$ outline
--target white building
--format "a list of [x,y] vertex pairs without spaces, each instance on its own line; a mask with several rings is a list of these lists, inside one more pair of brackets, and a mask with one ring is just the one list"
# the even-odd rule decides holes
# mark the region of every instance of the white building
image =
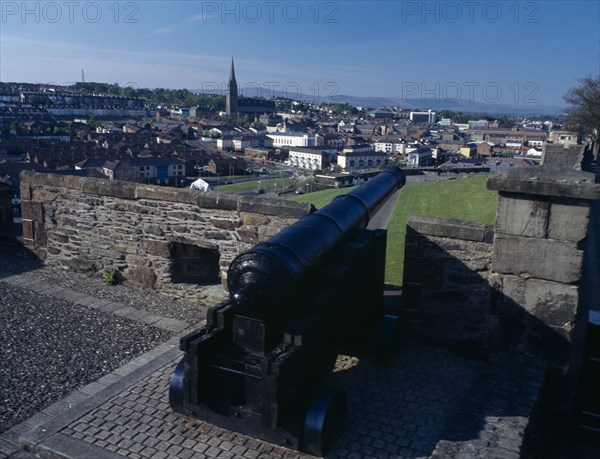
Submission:
[[324,144],[324,140],[323,136],[316,134],[312,136],[305,133],[283,132],[273,132],[266,135],[273,141],[272,147],[308,147],[321,146]]
[[410,168],[422,167],[431,165],[433,162],[433,153],[432,149],[428,148],[422,148],[407,154],[407,166]]
[[373,150],[376,152],[380,152],[390,154],[404,154],[406,151],[406,145],[404,142],[397,140],[385,140],[381,139],[383,140],[378,140],[373,143]]
[[325,154],[322,149],[315,149],[296,147],[289,148],[289,155],[287,163],[294,167],[310,170],[322,170],[324,166],[325,160],[324,161]]
[[411,111],[409,117],[410,120],[415,123],[436,123],[436,113],[430,109],[425,112]]
[[343,169],[347,171],[352,171],[358,169],[362,169],[375,168],[389,161],[389,157],[387,154],[380,152],[376,152],[371,149],[367,151],[346,151],[349,149],[345,148],[338,156],[338,165]]

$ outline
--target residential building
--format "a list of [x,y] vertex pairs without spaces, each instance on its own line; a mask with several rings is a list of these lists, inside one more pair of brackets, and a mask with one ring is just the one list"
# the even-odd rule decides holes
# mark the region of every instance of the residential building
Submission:
[[434,124],[436,121],[436,112],[431,110],[421,112],[417,111],[410,111],[409,119],[414,123],[430,123]]
[[247,164],[245,160],[238,158],[227,157],[225,158],[215,158],[211,159],[205,167],[205,171],[206,170],[216,175],[241,175],[245,174],[247,168]]
[[389,154],[406,154],[406,145],[403,141],[396,139],[379,139],[373,142],[373,150],[377,152],[381,152]]
[[272,147],[303,147],[322,146],[324,143],[324,138],[320,134],[310,135],[305,133],[285,132],[273,132],[265,136],[272,140]]
[[[101,167],[102,172],[111,180],[124,180],[143,181],[148,183],[165,184],[176,184],[178,180],[185,178],[186,172],[185,162],[175,158],[167,157],[137,157],[105,162]],[[79,168],[87,167],[86,163]]]
[[[343,169],[347,171],[353,171],[359,169],[376,168],[389,161],[389,156],[384,153],[373,151],[369,144],[367,148],[350,148],[346,147],[338,156],[338,165]],[[364,145],[357,145],[351,147],[364,147]]]
[[482,156],[492,156],[494,144],[487,142],[482,142],[477,144],[477,152],[476,150],[477,155]]
[[433,164],[433,149],[425,147],[417,150],[413,151],[407,155],[407,165],[409,168],[424,167],[429,166]]
[[481,120],[470,120],[468,121],[469,129],[484,129],[489,127],[489,121],[484,119],[479,119]]
[[329,157],[322,148],[313,148],[291,147],[289,150],[289,156],[287,162],[290,165],[298,168],[310,170],[321,170],[331,162],[326,159]]
[[459,154],[465,157],[466,158],[470,158],[474,157],[477,153],[478,148],[476,143],[471,143],[464,146],[459,149]]

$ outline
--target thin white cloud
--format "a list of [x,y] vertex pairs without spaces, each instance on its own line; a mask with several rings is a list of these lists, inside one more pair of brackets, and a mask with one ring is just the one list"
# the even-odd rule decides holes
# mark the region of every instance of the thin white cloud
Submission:
[[205,13],[198,15],[192,16],[180,22],[160,27],[151,32],[150,36],[164,35],[187,27],[192,24],[199,23],[199,22],[204,23],[208,22],[208,21],[217,17],[218,16],[214,14]]
[[[10,35],[2,35],[2,70],[0,78],[5,81],[30,81],[34,77],[46,81],[71,81],[78,79],[80,68],[84,68],[89,80],[125,83],[135,81],[139,87],[163,87],[197,89],[225,85],[228,77],[231,56],[220,56],[196,53],[130,49],[122,47],[83,44],[75,42],[49,41]],[[326,86],[330,81],[337,86],[336,92],[344,91],[344,87],[367,84],[367,78],[353,66],[324,66],[281,62],[275,63],[267,59],[247,59],[234,57],[240,85],[256,84],[261,87],[270,87],[280,90],[287,85],[299,84],[303,93],[325,95],[331,93],[331,86]]]

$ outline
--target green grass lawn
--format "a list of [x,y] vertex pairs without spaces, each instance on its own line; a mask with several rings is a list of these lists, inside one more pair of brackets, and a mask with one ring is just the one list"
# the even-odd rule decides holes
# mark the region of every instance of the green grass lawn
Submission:
[[388,239],[386,271],[386,283],[396,285],[402,285],[404,256],[404,247],[407,219],[409,215],[424,215],[476,221],[488,224],[494,224],[497,201],[497,192],[486,189],[487,175],[477,175],[471,177],[442,182],[429,182],[406,185],[402,191],[398,203],[393,212],[388,225]]
[[343,188],[335,189],[330,189],[299,195],[290,194],[286,196],[286,199],[297,202],[304,203],[311,203],[318,209],[319,209],[330,203],[335,197],[340,195],[345,194],[354,189],[354,187],[347,187]]
[[[232,193],[250,191],[255,191],[261,188],[266,190],[269,189],[280,189],[288,183],[289,179],[276,178],[272,178],[242,182],[218,186],[214,191]],[[220,182],[224,182],[223,177]]]
[[[474,176],[441,182],[434,182],[414,183],[405,186],[401,193],[400,198],[388,224],[388,238],[386,270],[386,282],[393,285],[402,285],[403,279],[404,247],[407,219],[409,215],[424,215],[475,221],[490,224],[494,224],[497,201],[497,192],[486,189],[487,175],[472,175]],[[331,189],[302,195],[287,195],[286,199],[304,203],[313,203],[317,208],[321,208],[329,203],[335,197],[350,191],[354,188]]]
[[[442,182],[429,182],[408,184],[403,188],[397,205],[388,224],[388,238],[386,270],[386,283],[394,285],[402,285],[403,277],[404,249],[407,215],[425,215],[475,221],[490,224],[494,224],[497,201],[497,192],[486,189],[487,175],[481,174]],[[285,199],[297,202],[314,204],[319,210],[337,196],[351,191],[354,187],[337,189],[331,189],[299,195],[291,193],[286,195]],[[229,192],[250,191],[258,189],[258,181],[220,186],[217,191]],[[280,188],[283,181],[279,178],[260,180],[260,187],[265,189]]]

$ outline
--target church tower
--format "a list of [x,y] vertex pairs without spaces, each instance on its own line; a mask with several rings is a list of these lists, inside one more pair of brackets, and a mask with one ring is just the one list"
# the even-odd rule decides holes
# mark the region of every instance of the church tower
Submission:
[[234,63],[232,57],[231,65],[230,76],[227,87],[226,98],[226,111],[227,115],[232,117],[236,117],[238,113],[238,90],[237,83],[235,77]]

